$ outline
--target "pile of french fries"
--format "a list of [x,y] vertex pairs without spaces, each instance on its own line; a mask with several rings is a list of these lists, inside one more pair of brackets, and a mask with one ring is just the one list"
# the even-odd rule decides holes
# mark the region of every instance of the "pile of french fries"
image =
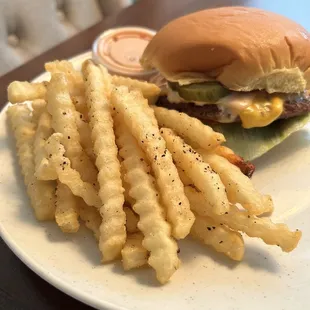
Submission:
[[285,224],[275,224],[267,217],[257,217],[274,209],[271,198],[258,192],[254,187],[250,179],[226,158],[225,153],[231,156],[232,152],[221,145],[226,138],[199,121],[182,113],[151,105],[161,91],[156,85],[117,76],[111,76],[104,67],[87,60],[82,67],[82,72],[75,70],[71,63],[66,61],[56,61],[46,64],[45,68],[51,75],[50,81],[41,83],[13,82],[8,87],[9,106],[7,112],[15,136],[20,166],[35,215],[38,220],[54,220],[64,233],[78,232],[81,220],[97,239],[103,262],[109,262],[121,258],[125,270],[147,265],[153,268],[160,283],[165,284],[180,266],[178,240],[191,236],[234,260],[241,261],[245,250],[242,233],[262,239],[266,244],[279,246],[285,252],[293,251],[302,236],[300,231],[290,231]]

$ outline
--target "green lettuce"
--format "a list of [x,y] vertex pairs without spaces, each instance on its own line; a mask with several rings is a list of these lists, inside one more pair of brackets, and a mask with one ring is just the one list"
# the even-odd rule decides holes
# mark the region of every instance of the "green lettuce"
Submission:
[[310,113],[305,115],[295,117],[276,121],[267,127],[248,129],[244,129],[239,123],[225,124],[217,124],[211,126],[217,131],[223,133],[226,139],[226,145],[236,153],[241,156],[246,160],[253,160],[259,157],[283,141],[293,133],[299,130],[306,125],[307,122],[310,121]]

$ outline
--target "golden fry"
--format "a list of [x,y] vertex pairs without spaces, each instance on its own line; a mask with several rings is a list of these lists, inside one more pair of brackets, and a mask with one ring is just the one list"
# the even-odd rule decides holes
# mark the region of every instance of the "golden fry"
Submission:
[[255,188],[251,180],[241,172],[239,168],[229,162],[227,159],[215,154],[211,154],[201,149],[197,150],[201,155],[203,159],[206,163],[210,164],[211,168],[219,175],[222,181],[225,186],[227,192],[227,196],[230,202],[234,204],[239,203],[251,214],[255,215],[259,215],[273,210],[273,206],[272,201],[270,197],[261,195]]
[[82,147],[89,158],[90,158],[94,163],[96,158],[94,153],[92,140],[91,137],[91,129],[89,123],[86,122],[81,113],[77,112],[76,113],[76,121],[77,127],[80,137],[80,142]]
[[149,265],[155,269],[158,281],[162,283],[166,283],[178,268],[180,264],[177,253],[178,247],[176,242],[171,236],[171,228],[165,219],[165,213],[163,208],[159,201],[159,194],[156,189],[155,185],[156,181],[150,174],[150,166],[147,161],[143,152],[139,147],[136,141],[122,121],[121,116],[116,116],[116,131],[117,141],[120,151],[120,156],[124,159],[123,163],[125,170],[125,181],[130,185],[129,195],[136,200],[132,207],[139,217],[138,227],[144,236],[142,244],[150,253],[148,261]]
[[56,186],[55,182],[48,182],[37,180],[34,175],[35,173],[35,168],[33,148],[36,124],[32,122],[30,111],[26,105],[15,105],[9,107],[7,111],[16,140],[17,152],[19,158],[19,162],[29,197],[37,219],[40,220],[50,220],[54,218],[55,214],[55,192]]
[[73,233],[77,232],[80,226],[79,219],[78,221],[79,216],[78,212],[77,199],[66,185],[61,183],[62,182],[57,181],[56,200],[56,204],[55,219],[57,224],[63,232],[68,233]]
[[202,216],[211,216],[215,222],[224,224],[234,230],[246,232],[247,236],[261,238],[266,244],[273,245],[278,245],[283,251],[288,252],[292,251],[297,246],[301,236],[301,232],[297,230],[291,232],[285,224],[275,224],[268,218],[261,218],[251,215],[247,212],[241,211],[237,207],[232,205],[226,213],[222,215],[215,214],[213,210],[206,201],[203,195],[191,187],[185,187],[186,194],[190,201],[192,210]]
[[236,154],[230,149],[226,146],[220,145],[214,151],[216,154],[221,156],[225,158],[231,163],[238,167],[242,172],[242,173],[250,178],[251,178],[253,174],[255,171],[255,167],[251,162],[247,161],[246,161],[240,156]]
[[56,61],[45,63],[45,69],[53,75],[54,74],[61,73],[65,75],[68,82],[68,86],[70,94],[73,96],[83,95],[84,93],[84,87],[83,78],[81,72],[75,70],[71,62],[65,60],[61,60],[61,61],[56,60]]
[[34,83],[15,81],[9,84],[7,91],[8,93],[8,100],[12,103],[21,103],[25,101],[30,101],[38,99],[43,99],[45,98],[46,90],[46,86],[49,82]]
[[167,147],[172,154],[175,162],[178,167],[184,170],[187,175],[192,181],[195,186],[201,191],[212,207],[215,213],[221,214],[225,212],[229,209],[229,202],[226,195],[225,188],[219,176],[211,169],[210,165],[203,161],[201,155],[194,150],[188,145],[170,129],[162,128],[161,131],[163,137],[166,141]]
[[88,109],[85,100],[85,96],[71,96],[73,103],[77,112],[81,113],[83,117],[83,120],[87,122],[88,124],[89,120],[88,115]]
[[234,260],[239,261],[243,259],[245,249],[244,246],[244,241],[240,233],[231,230],[224,225],[217,224],[212,218],[205,216],[207,217],[196,216],[195,222],[191,230],[191,235],[205,244],[213,247],[216,251],[224,254]]
[[71,168],[71,162],[68,158],[63,155],[65,153],[65,149],[62,144],[63,138],[62,134],[58,133],[54,133],[47,141],[45,146],[50,162],[53,166],[61,183],[62,183],[68,186],[74,195],[81,197],[89,206],[94,206],[99,209],[101,205],[101,201],[93,184],[83,181],[79,172]]
[[39,119],[36,131],[34,143],[34,148],[35,170],[35,175],[37,179],[42,180],[57,180],[57,174],[53,166],[49,162],[47,153],[45,147],[46,140],[52,135],[53,131],[51,124],[51,118],[50,114],[43,110]]
[[143,81],[138,80],[120,76],[112,76],[112,83],[116,86],[124,86],[128,87],[129,91],[134,90],[140,90],[144,98],[148,100],[150,104],[151,104],[155,103],[161,91],[161,90],[157,85]]
[[143,237],[142,233],[137,233],[133,234],[129,234],[125,243],[124,247],[121,252],[122,256],[122,261],[124,270],[128,270],[141,267],[142,266],[147,264],[148,260],[148,251],[143,247],[142,243]]
[[79,172],[83,180],[90,183],[95,184],[97,183],[97,174],[98,172],[93,163],[82,148],[80,141],[80,136],[77,128],[76,119],[76,111],[69,94],[67,79],[63,73],[54,73],[47,90],[47,103],[48,101],[47,110],[52,116],[52,126],[55,132],[63,134],[64,138],[62,141],[66,151],[66,157],[68,157],[72,163],[72,167]]
[[187,141],[192,145],[196,145],[207,150],[213,149],[221,143],[226,141],[223,134],[216,132],[210,127],[204,124],[199,120],[184,113],[179,112],[174,110],[169,110],[165,108],[159,107],[154,106],[153,108],[158,122],[160,127],[166,127],[171,129],[178,135]]
[[113,129],[113,121],[111,113],[111,106],[109,101],[110,93],[108,86],[110,83],[110,77],[105,69],[96,66],[90,61],[83,64],[83,71],[85,82],[85,95],[89,113],[90,125],[92,132],[92,139],[94,142],[94,150],[96,157],[96,165],[99,171],[98,178],[100,188],[99,193],[102,203],[100,210],[102,218],[102,223],[100,227],[100,234],[99,247],[103,256],[103,261],[107,262],[116,259],[120,254],[126,240],[126,231],[125,227],[126,221],[126,216],[123,209],[124,197],[120,169],[120,164],[117,157],[118,151],[115,141],[115,137]]
[[167,214],[167,217],[172,226],[172,234],[175,238],[180,239],[185,238],[189,233],[194,220],[194,216],[190,209],[188,201],[184,193],[184,187],[180,179],[176,168],[173,163],[171,154],[167,149],[164,139],[161,137],[153,111],[148,105],[146,99],[142,98],[140,93],[136,91],[128,92],[127,87],[120,87],[112,93],[112,101],[114,106],[124,120],[129,129],[146,155],[151,164]]
[[46,106],[47,104],[45,100],[43,99],[37,99],[33,101],[32,100],[31,106],[33,111],[32,112],[32,118],[33,122],[38,123],[38,121],[41,115],[45,110],[46,113]]
[[81,218],[84,222],[86,227],[93,232],[96,239],[99,240],[100,234],[100,228],[101,222],[102,220],[99,212],[97,208],[90,206],[89,206],[81,199],[77,197],[78,201],[78,206],[79,214]]

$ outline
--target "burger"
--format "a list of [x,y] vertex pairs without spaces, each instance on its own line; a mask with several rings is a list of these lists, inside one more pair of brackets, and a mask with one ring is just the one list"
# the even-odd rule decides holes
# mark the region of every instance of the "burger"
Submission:
[[292,133],[306,124],[309,119],[310,105],[310,41],[309,34],[302,26],[283,16],[256,8],[236,7],[223,7],[200,11],[174,20],[161,29],[148,44],[140,60],[145,69],[156,69],[165,80],[163,91],[156,104],[170,109],[174,109],[195,117],[225,134],[228,146],[247,160],[251,160],[261,155],[282,141]]

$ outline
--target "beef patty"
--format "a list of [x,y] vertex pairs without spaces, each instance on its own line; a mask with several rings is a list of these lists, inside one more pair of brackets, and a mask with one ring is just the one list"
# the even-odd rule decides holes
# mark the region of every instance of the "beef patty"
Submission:
[[[189,115],[197,118],[203,121],[212,121],[217,122],[221,117],[223,112],[220,110],[216,104],[207,104],[203,106],[198,106],[193,103],[171,103],[168,101],[166,96],[160,96],[156,104],[156,105],[170,109],[174,109],[180,112],[183,112]],[[283,108],[283,112],[278,119],[285,119],[296,116],[304,114],[310,112],[310,96],[308,92],[301,94],[288,94],[285,100]],[[236,122],[240,121],[240,118],[236,118]]]

